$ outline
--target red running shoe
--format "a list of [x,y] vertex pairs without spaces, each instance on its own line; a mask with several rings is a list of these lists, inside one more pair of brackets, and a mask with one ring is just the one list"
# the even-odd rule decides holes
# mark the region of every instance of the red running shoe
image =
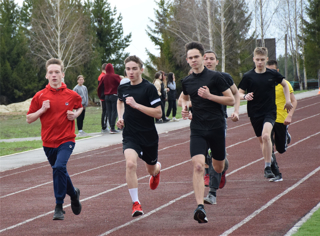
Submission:
[[136,202],[133,203],[132,212],[132,217],[136,217],[137,216],[142,215],[144,214],[141,207],[140,203],[136,201]]
[[[151,174],[149,181],[149,185],[151,190],[155,190],[158,186],[160,182],[160,171],[159,172],[156,176],[152,176]],[[161,170],[161,163],[159,162],[156,163],[160,166],[160,170]]]
[[219,189],[221,189],[225,186],[226,182],[226,171],[223,171],[221,178],[220,184],[219,185]]
[[204,179],[204,183],[205,187],[209,187],[210,178],[209,174],[205,174]]

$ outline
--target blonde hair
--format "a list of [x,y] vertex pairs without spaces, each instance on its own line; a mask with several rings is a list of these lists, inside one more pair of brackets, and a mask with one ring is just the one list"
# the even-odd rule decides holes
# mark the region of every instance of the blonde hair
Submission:
[[54,58],[49,59],[46,63],[46,71],[48,67],[48,66],[54,64],[60,65],[62,73],[64,70],[64,66],[62,60]]
[[268,57],[268,49],[265,47],[256,47],[254,51],[254,56],[256,55],[260,55]]
[[84,80],[84,76],[82,75],[78,75],[77,78],[78,81],[80,79],[78,78],[83,78]]

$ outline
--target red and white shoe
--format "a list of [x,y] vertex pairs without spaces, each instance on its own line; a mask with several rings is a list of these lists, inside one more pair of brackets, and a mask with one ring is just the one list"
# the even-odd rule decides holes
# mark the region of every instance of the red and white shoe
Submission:
[[[152,176],[151,174],[149,181],[149,185],[151,190],[155,190],[158,186],[160,182],[160,171],[159,172],[156,176]],[[156,163],[160,166],[160,170],[161,170],[161,163],[159,162]]]
[[219,189],[221,189],[225,186],[226,182],[226,171],[223,171],[221,178],[220,184],[219,185]]
[[132,212],[132,217],[136,217],[137,216],[142,215],[144,214],[141,207],[140,203],[137,201],[133,203]]
[[209,187],[210,178],[209,174],[205,174],[204,179],[204,183],[205,187]]

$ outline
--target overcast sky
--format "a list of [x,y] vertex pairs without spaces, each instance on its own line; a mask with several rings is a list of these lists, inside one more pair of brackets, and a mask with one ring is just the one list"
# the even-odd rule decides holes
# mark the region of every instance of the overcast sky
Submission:
[[[132,32],[132,40],[129,47],[125,50],[132,55],[136,55],[144,61],[148,59],[146,52],[146,48],[151,52],[158,55],[158,51],[147,35],[145,31],[148,25],[152,26],[152,25],[149,19],[150,18],[154,19],[154,8],[156,8],[156,3],[152,0],[107,0],[111,4],[112,10],[115,6],[117,8],[117,12],[122,14],[123,19],[122,21],[124,32],[124,36]],[[22,7],[23,0],[14,0]]]

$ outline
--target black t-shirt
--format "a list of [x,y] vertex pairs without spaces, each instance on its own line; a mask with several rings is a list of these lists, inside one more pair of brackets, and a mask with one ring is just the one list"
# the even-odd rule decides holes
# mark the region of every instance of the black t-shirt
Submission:
[[[230,74],[224,72],[220,72],[223,76],[229,87],[231,87],[234,83],[234,82]],[[228,117],[227,112],[227,107],[226,105],[222,105],[222,108],[225,113],[225,117],[227,118]],[[222,93],[221,94],[222,96]]]
[[248,116],[254,118],[269,115],[276,119],[275,89],[275,86],[282,82],[284,77],[280,73],[275,70],[271,70],[267,68],[265,73],[256,73],[254,69],[251,70],[245,73],[239,85],[239,89],[241,89],[249,93],[253,92],[253,101],[248,101],[247,106]]
[[161,105],[161,100],[158,94],[157,90],[154,85],[147,80],[143,79],[141,83],[136,85],[132,85],[128,83],[123,84],[118,87],[118,96],[119,100],[124,102],[125,106],[125,109],[123,117],[124,121],[123,141],[132,141],[143,146],[152,146],[158,142],[158,134],[154,122],[154,118],[147,115],[138,110],[133,108],[125,103],[125,99],[130,96],[134,98],[136,102],[140,104],[145,106],[154,108]]
[[225,115],[223,110],[220,104],[204,98],[198,96],[198,89],[203,86],[207,86],[212,94],[220,96],[222,92],[226,91],[229,87],[225,80],[220,72],[213,71],[209,70],[205,67],[201,73],[197,74],[193,73],[188,76],[182,80],[182,87],[184,95],[189,95],[191,99],[192,105],[193,117],[190,126],[191,129],[205,130],[209,130],[219,128],[225,126]]

